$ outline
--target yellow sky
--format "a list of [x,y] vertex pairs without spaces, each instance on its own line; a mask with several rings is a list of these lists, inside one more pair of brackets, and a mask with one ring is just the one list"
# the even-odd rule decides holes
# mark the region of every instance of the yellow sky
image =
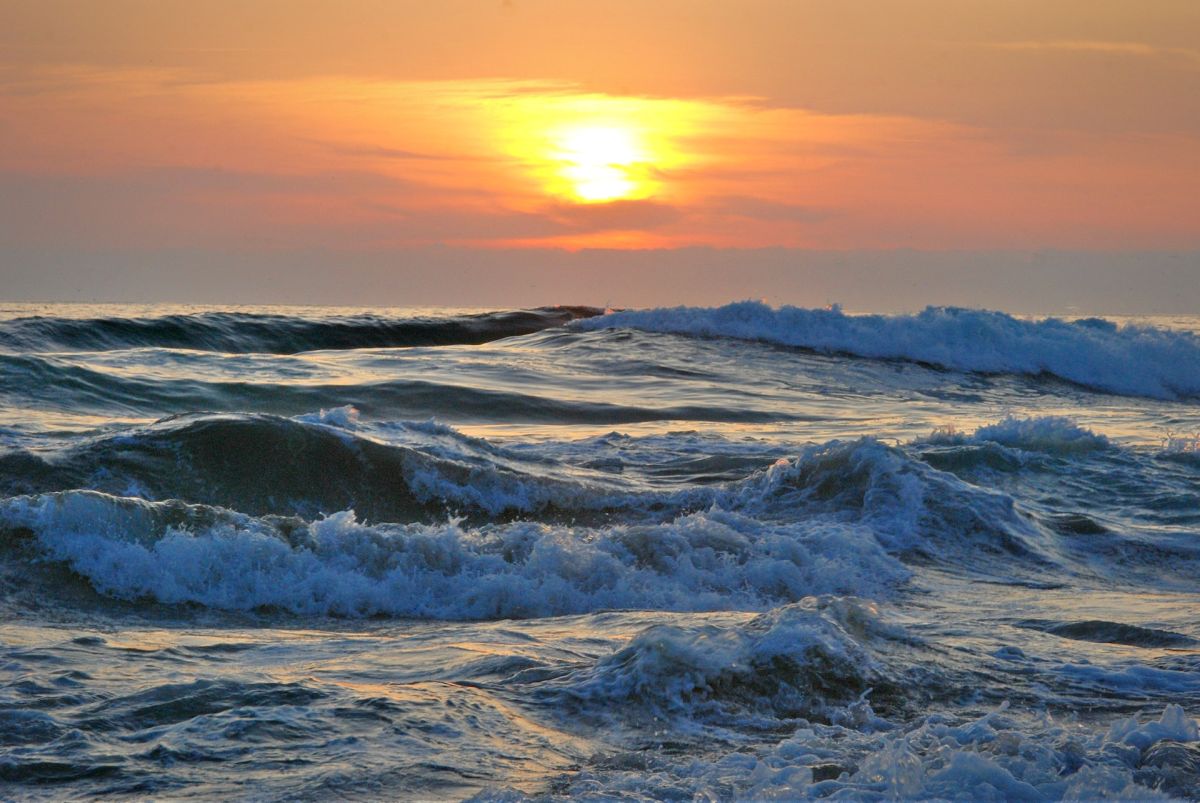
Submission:
[[1082,0],[739,1],[444,0],[440,2],[316,1],[8,0],[0,15],[0,247],[159,248],[380,250],[436,245],[479,247],[781,247],[811,249],[1194,249],[1200,245],[1200,2]]

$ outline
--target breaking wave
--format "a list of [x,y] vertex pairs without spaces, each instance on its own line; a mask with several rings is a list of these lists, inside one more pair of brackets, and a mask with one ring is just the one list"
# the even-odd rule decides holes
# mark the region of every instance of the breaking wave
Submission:
[[1110,443],[1107,437],[1080,426],[1069,418],[1058,416],[1049,416],[1021,418],[1009,416],[995,423],[979,427],[972,433],[962,433],[950,427],[935,429],[922,443],[937,445],[974,445],[992,443],[1019,450],[1065,456],[1081,454],[1108,448]]
[[364,525],[347,511],[311,522],[277,517],[253,517],[214,507],[116,497],[88,490],[0,501],[0,531],[13,543],[33,550],[33,560],[63,563],[101,593],[122,600],[197,604],[225,610],[281,610],[297,614],[354,617],[381,615],[461,620],[541,617],[609,609],[702,610],[761,608],[818,593],[882,593],[907,577],[907,570],[880,547],[866,528],[832,522],[771,524],[719,509],[683,515],[661,524],[587,528],[520,522],[471,528],[454,521],[442,524]]
[[[629,487],[600,474],[568,473],[552,461],[533,461],[434,423],[412,424],[413,445],[384,444],[321,421],[354,424],[342,410],[304,421],[254,417],[216,417],[165,423],[140,434],[107,439],[40,465],[44,487],[0,502],[0,530],[31,546],[36,559],[62,563],[109,597],[244,610],[271,608],[297,613],[356,617],[378,615],[470,619],[548,616],[610,609],[691,610],[762,609],[821,593],[885,597],[909,578],[912,564],[931,564],[1006,581],[1033,578],[1058,564],[1055,537],[1001,493],[978,488],[872,439],[816,445],[792,460],[781,460],[738,481],[672,490]],[[11,474],[35,478],[31,454]]]
[[899,679],[878,652],[880,641],[911,642],[901,628],[884,621],[874,604],[854,597],[811,597],[772,610],[740,625],[684,627],[658,624],[639,633],[624,647],[565,680],[563,694],[588,703],[628,704],[665,713],[685,713],[691,717],[704,709],[735,705],[742,708],[762,708],[777,717],[803,716],[824,719],[845,714],[844,708],[872,692],[875,700],[901,696]]
[[616,312],[576,323],[579,329],[629,328],[688,335],[747,339],[868,358],[907,360],[959,371],[1051,376],[1108,393],[1169,399],[1200,396],[1200,337],[1193,333],[1132,325],[1120,326],[1097,317],[1073,321],[1051,318],[1033,322],[998,312],[932,306],[915,315],[846,315],[839,309],[774,308],[758,302],[742,302],[715,308],[684,307]]

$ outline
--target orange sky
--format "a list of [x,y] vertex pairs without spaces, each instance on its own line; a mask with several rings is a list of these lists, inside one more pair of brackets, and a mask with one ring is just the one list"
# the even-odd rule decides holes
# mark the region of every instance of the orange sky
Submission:
[[0,6],[0,248],[19,254],[44,249],[103,250],[208,249],[249,253],[316,248],[333,254],[440,246],[479,248],[680,248],[1194,250],[1200,245],[1200,4],[1192,0],[878,0],[594,0],[442,0],[438,2],[274,0],[6,0]]

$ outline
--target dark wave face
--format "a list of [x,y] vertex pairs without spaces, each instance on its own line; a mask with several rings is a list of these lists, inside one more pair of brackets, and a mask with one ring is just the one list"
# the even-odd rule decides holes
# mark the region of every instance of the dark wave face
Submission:
[[18,317],[0,324],[0,348],[12,351],[95,351],[137,348],[167,348],[239,353],[293,354],[305,351],[479,344],[538,331],[602,313],[601,309],[579,306],[558,306],[522,310],[443,316],[395,317],[377,314],[366,314],[312,317],[246,312],[204,312],[143,318],[103,317],[88,318]]
[[611,313],[580,306],[494,312],[0,307],[0,797],[47,799],[86,797],[281,799],[748,799],[1200,799],[1200,420],[1196,320],[1026,320],[988,311],[931,308],[917,315],[872,316],[750,304]]

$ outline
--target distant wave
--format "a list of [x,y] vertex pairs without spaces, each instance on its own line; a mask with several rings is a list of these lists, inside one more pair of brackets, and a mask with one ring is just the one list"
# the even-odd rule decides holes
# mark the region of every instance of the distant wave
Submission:
[[620,311],[576,323],[579,329],[627,328],[700,336],[720,336],[775,343],[826,352],[881,359],[907,360],[959,371],[1052,376],[1087,387],[1116,394],[1171,399],[1200,396],[1200,335],[1135,325],[1120,326],[1102,319],[1027,321],[998,312],[952,308],[930,307],[915,315],[848,315],[837,309],[808,309],[786,306],[776,309],[758,302],[742,302],[715,308],[674,308]]
[[370,314],[307,318],[289,315],[219,311],[140,318],[79,318],[32,316],[0,322],[0,347],[12,351],[90,351],[148,347],[187,349],[236,353],[264,353],[287,354],[318,350],[459,345],[477,344],[538,331],[602,313],[600,309],[581,306],[559,306],[530,309],[444,316],[392,317]]

